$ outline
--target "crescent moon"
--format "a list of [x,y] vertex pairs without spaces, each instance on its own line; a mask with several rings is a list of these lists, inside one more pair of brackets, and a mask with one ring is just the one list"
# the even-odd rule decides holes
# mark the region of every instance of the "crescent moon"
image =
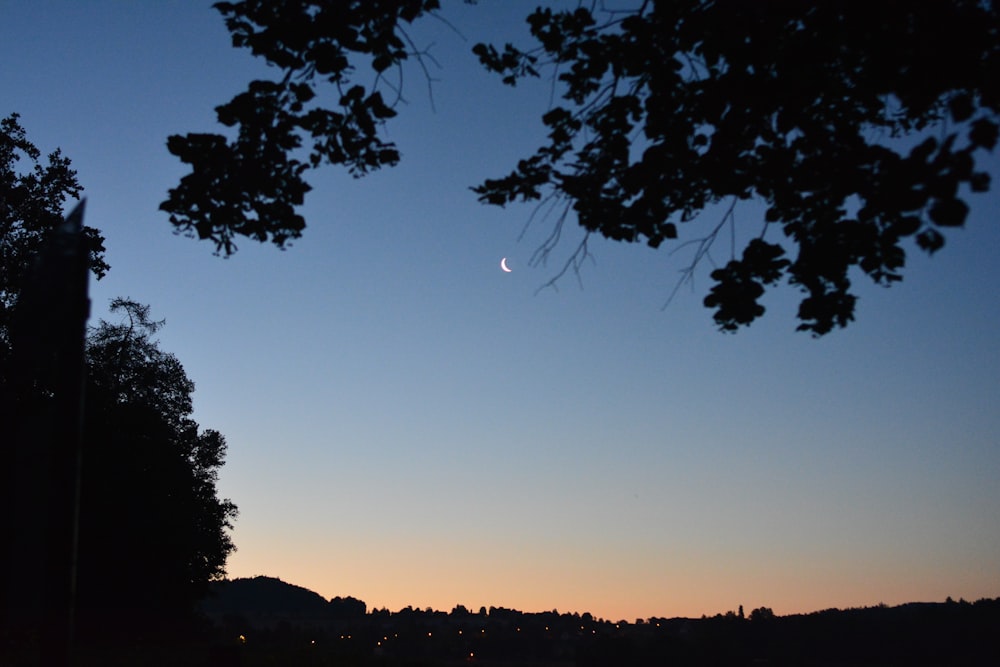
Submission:
[[507,259],[505,256],[501,261],[500,264],[501,269],[505,272],[512,272],[512,269],[508,268],[507,263],[506,265]]

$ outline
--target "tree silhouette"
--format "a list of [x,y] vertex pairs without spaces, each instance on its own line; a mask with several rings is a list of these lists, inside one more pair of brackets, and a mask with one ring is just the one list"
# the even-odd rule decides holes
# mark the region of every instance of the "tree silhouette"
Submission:
[[[550,67],[562,101],[542,114],[549,140],[505,177],[487,180],[473,189],[485,204],[536,201],[557,211],[551,237],[537,250],[536,262],[547,258],[567,220],[574,219],[587,233],[554,280],[586,258],[588,235],[692,250],[678,287],[707,259],[723,229],[733,238],[729,261],[711,272],[714,285],[705,299],[721,331],[734,331],[761,316],[764,289],[786,282],[802,292],[798,328],[820,336],[854,318],[851,273],[857,270],[885,287],[901,279],[909,240],[931,254],[944,244],[943,230],[963,225],[968,214],[967,194],[988,191],[991,177],[976,162],[996,145],[1000,124],[1000,7],[978,0],[928,3],[882,0],[866,3],[742,2],[738,0],[642,0],[629,9],[607,8],[597,1],[558,11],[542,6],[527,17],[537,47],[475,45],[481,63],[511,85]],[[306,223],[295,211],[309,188],[302,173],[322,163],[343,164],[356,175],[399,161],[396,147],[382,139],[380,125],[396,114],[379,89],[396,90],[385,77],[407,59],[424,57],[407,38],[406,25],[439,9],[437,0],[358,3],[244,1],[217,3],[237,47],[246,47],[282,70],[280,81],[252,81],[247,91],[217,109],[220,123],[239,129],[235,140],[203,133],[169,137],[168,149],[193,167],[161,206],[177,229],[214,240],[218,252],[232,253],[238,234],[281,246],[300,235]],[[767,212],[741,235],[750,238],[737,254],[734,207],[746,199],[764,202]],[[324,81],[337,91],[339,107],[327,110],[317,102]],[[359,86],[351,77],[369,67],[379,74],[373,87]],[[305,141],[312,145],[307,158],[293,157]],[[720,211],[718,219],[705,220],[705,210]]]
[[[103,256],[103,240],[98,230],[64,221],[61,208],[68,198],[78,198],[81,188],[68,160],[56,149],[43,164],[40,151],[29,141],[16,113],[0,120],[0,508],[0,632],[6,636],[33,636],[42,661],[56,664],[68,654],[73,624],[73,572],[80,443],[81,395],[86,307],[87,258],[92,273],[100,278],[108,268]],[[80,216],[82,204],[73,211]]]
[[[54,229],[63,219],[62,206],[68,199],[78,199],[82,189],[68,159],[57,149],[47,156],[47,164],[40,163],[41,151],[28,140],[17,113],[0,120],[0,364],[10,353],[10,325],[15,305],[33,262]],[[110,269],[104,258],[103,238],[97,229],[85,226],[84,234],[90,253],[90,270],[99,279]],[[28,165],[18,164],[25,159]]]
[[[232,502],[217,498],[216,481],[227,447],[220,433],[202,429],[191,419],[193,386],[176,357],[162,351],[152,337],[162,323],[151,320],[148,307],[127,299],[116,299],[110,309],[125,316],[121,323],[100,322],[87,336],[82,434],[83,472],[80,487],[78,549],[65,544],[66,563],[75,562],[77,604],[84,637],[133,630],[143,623],[162,631],[166,620],[184,620],[211,580],[222,576],[226,557],[234,548],[227,531],[237,511]],[[53,310],[81,308],[85,305],[57,299],[64,274],[39,272],[38,256],[48,256],[67,198],[77,198],[81,189],[68,160],[55,150],[43,165],[14,113],[0,122],[0,457],[0,490],[3,578],[0,594],[0,621],[4,644],[22,630],[33,652],[48,634],[46,613],[56,606],[73,606],[71,590],[57,600],[49,593],[52,569],[53,533],[62,534],[52,516],[73,515],[75,493],[62,488],[63,431],[77,430],[74,425],[54,427],[55,406],[79,401],[83,373],[78,363],[74,389],[58,379],[74,374],[58,346],[68,319]],[[92,273],[101,278],[108,269],[101,235],[95,228],[83,228],[83,241]],[[82,352],[85,314],[80,314],[79,348]],[[80,455],[73,446],[69,459]]]
[[175,356],[162,351],[152,337],[164,322],[150,320],[149,307],[127,299],[114,299],[110,312],[123,314],[122,323],[100,322],[88,335],[87,357],[89,369],[86,402],[84,477],[81,501],[79,603],[98,623],[105,623],[108,615],[130,628],[149,619],[182,618],[206,592],[209,581],[223,577],[226,557],[235,549],[227,531],[236,515],[235,504],[216,496],[216,479],[226,451],[224,436],[213,430],[201,430],[191,418],[193,385]]

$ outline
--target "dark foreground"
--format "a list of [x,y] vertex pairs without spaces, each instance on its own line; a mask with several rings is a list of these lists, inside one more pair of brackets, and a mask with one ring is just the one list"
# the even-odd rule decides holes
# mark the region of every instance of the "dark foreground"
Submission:
[[[652,618],[630,622],[595,619],[590,614],[524,613],[495,607],[475,614],[459,606],[450,613],[407,609],[392,613],[385,610],[320,617],[299,610],[255,608],[242,613],[231,610],[206,616],[195,629],[145,632],[143,636],[107,638],[77,648],[73,664],[80,667],[128,665],[214,667],[424,667],[468,665],[487,667],[575,667],[671,665],[711,666],[812,665],[819,667],[903,665],[1000,665],[1000,598],[968,602],[921,603],[842,610],[827,610],[804,615],[776,616],[763,607],[743,617],[742,611],[697,619]],[[37,664],[30,651],[17,650],[8,642],[0,656],[0,665],[11,666]]]

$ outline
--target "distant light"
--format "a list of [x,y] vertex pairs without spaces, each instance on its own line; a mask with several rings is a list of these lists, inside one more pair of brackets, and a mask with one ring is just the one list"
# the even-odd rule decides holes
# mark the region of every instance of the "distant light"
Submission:
[[245,644],[246,642],[246,638],[245,636],[241,634],[238,638],[241,643]]

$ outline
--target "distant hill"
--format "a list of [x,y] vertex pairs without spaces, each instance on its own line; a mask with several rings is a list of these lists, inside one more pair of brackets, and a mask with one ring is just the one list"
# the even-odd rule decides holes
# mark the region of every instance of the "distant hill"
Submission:
[[230,614],[308,618],[337,618],[364,615],[366,611],[365,603],[352,597],[343,598],[337,597],[328,601],[317,593],[274,577],[258,576],[251,578],[242,578],[212,582],[207,598],[202,603],[201,610],[211,616]]
[[210,587],[209,595],[203,605],[203,611],[218,613],[275,613],[290,612],[306,615],[321,615],[325,613],[328,603],[322,596],[305,588],[288,583],[274,577],[259,576],[251,578],[243,578],[213,582]]

